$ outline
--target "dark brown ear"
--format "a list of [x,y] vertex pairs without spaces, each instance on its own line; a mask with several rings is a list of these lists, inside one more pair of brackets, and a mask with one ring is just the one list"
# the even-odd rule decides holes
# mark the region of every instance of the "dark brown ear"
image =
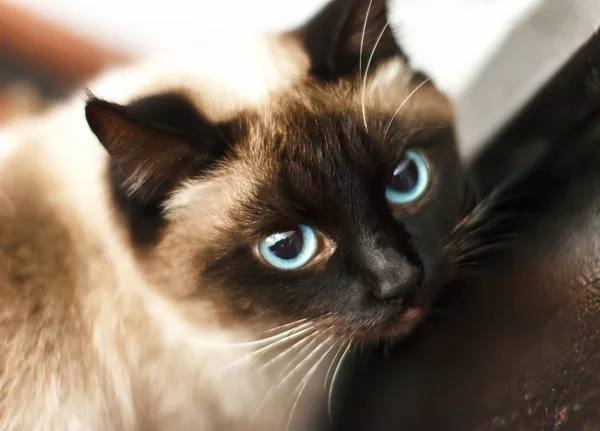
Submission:
[[144,98],[127,105],[115,104],[92,97],[87,103],[85,111],[88,124],[110,156],[110,171],[111,179],[116,189],[124,198],[132,203],[147,206],[160,205],[167,195],[185,179],[200,174],[223,155],[227,148],[226,138],[222,135],[227,127],[212,123],[205,119],[185,97],[177,94],[164,94]]
[[311,59],[311,70],[314,75],[322,79],[331,80],[357,73],[361,62],[363,74],[371,56],[371,68],[384,60],[396,56],[400,56],[406,59],[394,37],[388,15],[388,6],[386,0],[331,0],[317,15],[301,28],[296,31],[303,43]]

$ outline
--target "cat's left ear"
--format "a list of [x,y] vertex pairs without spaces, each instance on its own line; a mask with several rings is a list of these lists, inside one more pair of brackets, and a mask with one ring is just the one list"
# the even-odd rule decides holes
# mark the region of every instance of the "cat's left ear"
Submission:
[[358,73],[360,63],[362,62],[363,71],[370,59],[371,67],[376,67],[378,63],[390,58],[398,56],[406,60],[406,56],[402,52],[394,36],[389,19],[388,0],[331,0],[319,13],[306,24],[294,32],[301,40],[311,60],[311,72],[314,76],[326,80],[332,80]]
[[226,136],[230,129],[229,124],[216,124],[203,117],[192,104],[184,96],[177,94],[164,94],[143,98],[126,105],[122,105],[98,99],[93,97],[88,100],[85,111],[87,123],[109,154],[111,181],[123,197],[132,203],[141,205],[145,207],[160,206],[170,192],[188,178],[199,175],[227,152],[229,141]]

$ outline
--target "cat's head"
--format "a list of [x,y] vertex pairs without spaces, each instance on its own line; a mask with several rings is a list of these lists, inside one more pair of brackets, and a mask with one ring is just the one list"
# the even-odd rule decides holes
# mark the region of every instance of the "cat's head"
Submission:
[[385,0],[335,0],[300,30],[280,36],[301,46],[310,62],[304,75],[257,106],[245,108],[217,122],[183,94],[174,92],[149,96],[123,106],[91,97],[86,108],[87,123],[110,154],[110,174],[118,200],[128,212],[133,242],[153,281],[193,319],[195,311],[208,303],[217,311],[215,324],[224,325],[243,322],[269,325],[313,318],[339,332],[359,336],[401,334],[411,329],[431,302],[446,272],[445,245],[460,217],[463,202],[464,180],[455,142],[453,118],[448,100],[429,82],[411,73],[390,29]]

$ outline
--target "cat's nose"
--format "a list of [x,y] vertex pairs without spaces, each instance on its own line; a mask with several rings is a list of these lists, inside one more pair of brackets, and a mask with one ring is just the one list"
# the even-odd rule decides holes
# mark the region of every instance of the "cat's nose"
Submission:
[[388,268],[380,273],[377,278],[377,282],[373,292],[374,295],[381,300],[388,301],[400,301],[405,305],[410,306],[419,287],[422,281],[422,272],[420,268],[406,260],[396,263],[393,268]]

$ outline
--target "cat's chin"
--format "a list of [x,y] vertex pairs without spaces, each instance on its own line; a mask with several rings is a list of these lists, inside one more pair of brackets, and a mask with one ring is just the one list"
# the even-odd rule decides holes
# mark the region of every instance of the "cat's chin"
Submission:
[[390,339],[403,338],[409,335],[422,321],[427,311],[422,307],[411,307],[406,310],[393,322],[382,327],[375,328],[364,335],[364,339]]

